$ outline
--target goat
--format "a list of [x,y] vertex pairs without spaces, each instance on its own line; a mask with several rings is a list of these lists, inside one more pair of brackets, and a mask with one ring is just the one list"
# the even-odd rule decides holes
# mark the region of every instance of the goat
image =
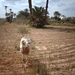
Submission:
[[20,53],[22,54],[22,58],[25,63],[25,67],[27,67],[27,64],[28,56],[30,52],[30,46],[31,40],[28,38],[23,37],[20,42]]

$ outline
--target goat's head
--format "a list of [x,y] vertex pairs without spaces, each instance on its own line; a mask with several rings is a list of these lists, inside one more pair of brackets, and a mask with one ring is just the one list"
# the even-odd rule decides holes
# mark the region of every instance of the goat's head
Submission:
[[25,47],[30,46],[28,45],[32,42],[31,41],[30,39],[23,39],[22,42],[22,46],[27,46]]
[[23,41],[22,40],[22,44],[24,47],[26,43]]
[[31,41],[28,37],[27,41],[29,45],[31,42]]

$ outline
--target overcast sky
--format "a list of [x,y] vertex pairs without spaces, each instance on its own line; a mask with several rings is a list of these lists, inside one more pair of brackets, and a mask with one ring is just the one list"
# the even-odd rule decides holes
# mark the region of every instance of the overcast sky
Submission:
[[[49,0],[49,5],[48,9],[50,17],[54,16],[54,12],[57,11],[59,11],[61,14],[66,16],[67,17],[73,17],[74,16],[75,18],[75,0]],[[0,0],[0,18],[4,18],[5,16],[5,6],[8,6],[8,13],[10,8],[11,8],[13,12],[17,13],[21,10],[25,10],[23,9],[28,8],[29,4],[28,6],[28,0]],[[45,7],[46,3],[46,0],[32,0],[32,3],[33,7],[36,6],[41,6]]]

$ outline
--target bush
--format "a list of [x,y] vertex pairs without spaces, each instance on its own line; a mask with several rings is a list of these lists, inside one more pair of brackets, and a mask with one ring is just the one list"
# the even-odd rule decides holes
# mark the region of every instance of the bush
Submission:
[[66,19],[66,23],[67,22],[74,24],[75,24],[75,17],[69,17]]

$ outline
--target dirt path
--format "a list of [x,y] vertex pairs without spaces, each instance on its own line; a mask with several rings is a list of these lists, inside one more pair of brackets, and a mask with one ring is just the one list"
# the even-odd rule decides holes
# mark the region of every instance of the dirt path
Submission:
[[[23,63],[21,58],[21,54],[19,52],[19,44],[21,37],[22,39],[22,35],[19,31],[19,28],[23,27],[27,29],[30,32],[27,34],[23,34],[23,35],[32,39],[31,52],[32,50],[31,55],[34,55],[35,58],[36,56],[41,64],[46,66],[45,71],[47,70],[46,75],[74,75],[75,73],[74,74],[75,68],[75,30],[74,28],[70,28],[66,27],[67,28],[62,27],[64,28],[56,27],[46,27],[42,29],[38,29],[34,28],[26,27],[22,25],[16,25],[10,24],[12,25],[6,25],[0,26],[0,75],[27,75],[24,69]],[[30,72],[29,70],[33,68],[30,68],[26,70],[28,74]],[[29,75],[31,75],[30,73]]]

